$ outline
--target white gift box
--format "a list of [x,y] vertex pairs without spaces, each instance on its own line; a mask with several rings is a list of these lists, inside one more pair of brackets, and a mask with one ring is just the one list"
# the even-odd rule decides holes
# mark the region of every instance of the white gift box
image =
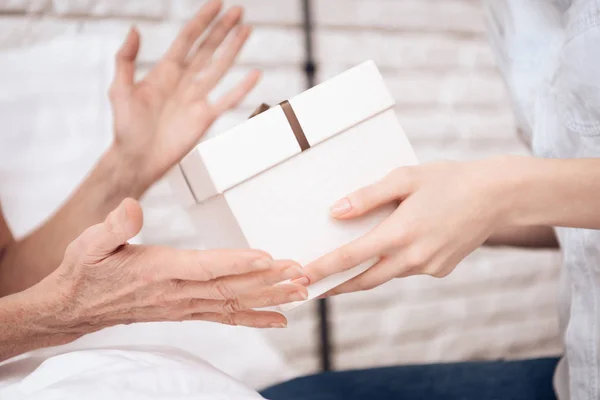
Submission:
[[[375,64],[368,61],[253,117],[236,127],[218,136],[200,143],[171,174],[171,185],[188,209],[204,244],[209,248],[252,248],[264,250],[277,259],[293,259],[304,265],[361,236],[385,219],[394,209],[393,205],[385,206],[363,217],[346,221],[336,221],[329,216],[329,209],[333,203],[354,190],[377,181],[399,166],[417,164],[416,156],[394,113],[394,103]],[[318,296],[363,272],[378,260],[371,260],[348,271],[327,278],[308,287],[309,300]],[[287,311],[303,301],[278,307],[278,311]]]

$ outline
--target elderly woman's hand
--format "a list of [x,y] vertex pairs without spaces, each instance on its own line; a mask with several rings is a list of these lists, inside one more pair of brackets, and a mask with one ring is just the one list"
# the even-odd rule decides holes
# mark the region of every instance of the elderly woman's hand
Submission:
[[303,268],[291,261],[275,261],[265,252],[254,250],[177,250],[172,248],[129,245],[126,241],[137,234],[142,225],[141,209],[136,201],[127,199],[102,222],[89,228],[68,247],[63,262],[57,270],[37,285],[49,293],[58,293],[60,299],[55,308],[56,320],[48,320],[48,328],[58,331],[82,334],[108,326],[138,322],[163,321],[201,320],[263,328],[278,328],[286,326],[286,318],[279,313],[252,310],[307,298],[306,289],[299,285],[279,283],[302,276]]
[[185,25],[165,54],[142,80],[135,81],[136,60],[140,47],[140,35],[136,29],[132,29],[116,57],[116,72],[110,91],[115,127],[115,140],[111,150],[122,166],[135,174],[135,196],[142,193],[193,148],[216,119],[239,103],[253,89],[260,77],[259,71],[252,71],[228,92],[219,97],[211,96],[212,91],[229,71],[251,32],[250,27],[242,24],[243,9],[235,6],[219,16],[223,1],[211,0]]

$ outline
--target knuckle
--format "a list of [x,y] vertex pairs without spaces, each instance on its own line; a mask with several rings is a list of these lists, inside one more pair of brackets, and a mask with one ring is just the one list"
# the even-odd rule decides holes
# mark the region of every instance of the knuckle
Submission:
[[[271,306],[278,305],[282,302],[278,297],[273,294],[268,294],[270,295],[265,295],[262,300],[262,304],[265,306]],[[291,296],[291,294],[286,294],[286,298]]]
[[409,245],[415,242],[419,234],[418,225],[414,222],[407,220],[403,224],[395,233],[391,240],[391,245],[395,248],[401,248]]
[[412,235],[410,231],[404,229],[398,232],[389,239],[390,249],[397,249],[402,248],[410,244],[412,240]]
[[267,287],[275,283],[277,283],[277,277],[281,276],[283,274],[283,270],[281,271],[273,272],[269,271],[267,272],[263,272],[257,275],[256,280],[256,281],[253,285],[253,287]]
[[212,281],[216,279],[216,277],[214,273],[211,269],[211,268],[207,266],[206,261],[205,259],[201,258],[200,262],[196,263],[193,264],[195,264],[194,268],[198,271],[195,273],[201,281]]
[[188,314],[193,310],[196,303],[195,303],[194,299],[184,299],[178,301],[177,304],[178,307],[183,314]]
[[67,260],[72,261],[76,261],[79,257],[81,254],[84,247],[82,241],[83,241],[81,237],[80,237],[68,245],[65,251],[65,261]]
[[235,299],[236,295],[229,285],[222,279],[218,279],[213,282],[212,287],[215,294],[219,299]]
[[220,321],[223,324],[227,325],[236,326],[237,324],[234,317],[232,313],[223,313],[225,314],[221,314]]
[[169,282],[171,291],[177,293],[181,292],[184,289],[185,285],[185,281],[178,279],[174,279]]
[[203,307],[205,305],[203,299],[196,298],[192,298],[187,300],[187,305],[189,309],[194,311],[194,312],[198,309]]
[[167,292],[168,291],[163,291],[161,292],[156,294],[154,301],[155,305],[159,305],[160,306],[165,305],[170,303],[171,297]]
[[223,306],[223,310],[225,314],[232,314],[238,312],[242,310],[242,306],[239,300],[235,298],[231,298],[224,301]]
[[238,274],[243,272],[244,271],[245,261],[241,261],[238,257],[235,257],[231,262],[229,266],[229,271],[233,274]]
[[159,290],[157,294],[155,299],[156,303],[162,305],[167,304],[173,300],[177,299],[178,296],[181,292],[183,288],[183,281],[175,279],[176,280],[171,280],[167,282],[166,286],[163,290]]
[[409,248],[405,255],[405,264],[410,268],[419,268],[427,265],[430,257],[428,252],[420,246],[413,246]]
[[342,248],[338,251],[337,255],[337,259],[336,261],[338,264],[347,268],[354,266],[355,266],[355,258],[351,252],[347,249]]

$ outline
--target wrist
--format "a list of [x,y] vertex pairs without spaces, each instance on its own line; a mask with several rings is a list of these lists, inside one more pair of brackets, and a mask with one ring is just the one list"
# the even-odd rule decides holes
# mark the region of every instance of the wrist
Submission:
[[152,184],[153,180],[145,170],[143,162],[139,158],[131,157],[113,144],[103,155],[97,166],[98,174],[101,175],[103,180],[109,181],[117,197],[121,199],[128,197],[139,199]]
[[546,190],[551,183],[548,179],[550,175],[548,169],[547,160],[525,156],[503,156],[496,159],[494,179],[497,184],[498,189],[495,194],[501,203],[501,225],[516,227],[539,226],[546,225],[543,216],[542,205],[540,201],[545,195]]
[[0,298],[0,341],[2,345],[0,349],[0,361],[31,351],[42,348],[64,344],[79,338],[81,334],[74,333],[64,329],[61,319],[61,307],[58,300],[58,296],[51,291],[43,290],[41,286],[36,285],[26,290],[15,294]]
[[531,157],[504,155],[494,157],[479,161],[472,167],[475,171],[479,171],[478,175],[481,182],[479,189],[483,195],[483,200],[488,211],[493,229],[500,229],[510,226],[521,226],[526,223],[523,217],[524,199],[527,195],[527,188],[530,179],[528,171],[531,167],[530,162],[535,159]]

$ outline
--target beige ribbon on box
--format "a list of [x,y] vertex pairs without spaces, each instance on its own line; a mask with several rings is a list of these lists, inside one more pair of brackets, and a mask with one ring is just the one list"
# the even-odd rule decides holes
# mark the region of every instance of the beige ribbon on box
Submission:
[[[303,130],[295,113],[289,102],[286,100],[279,104],[281,107],[285,115],[297,141],[300,147],[301,151],[309,150],[310,145]],[[264,112],[271,108],[270,106],[264,103],[263,103],[250,115],[249,119]]]

